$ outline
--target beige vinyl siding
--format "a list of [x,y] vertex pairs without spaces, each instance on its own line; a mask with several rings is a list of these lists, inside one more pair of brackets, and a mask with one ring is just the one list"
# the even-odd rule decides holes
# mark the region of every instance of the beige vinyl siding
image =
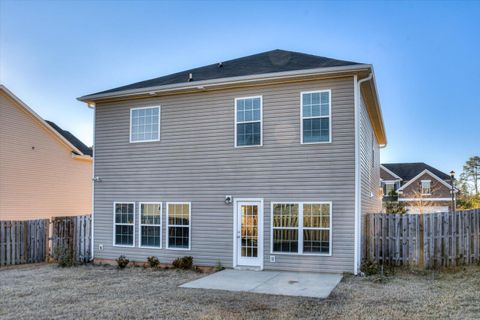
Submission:
[[[213,265],[220,261],[225,267],[231,267],[233,260],[233,205],[224,204],[225,195],[231,195],[235,198],[264,198],[264,268],[272,270],[292,270],[334,272],[353,272],[354,240],[354,110],[353,77],[218,91],[166,96],[156,98],[96,105],[96,153],[95,174],[103,180],[95,184],[95,258],[114,259],[123,254],[132,260],[144,261],[150,255],[158,256],[161,262],[170,262],[177,256],[192,255],[197,265]],[[139,201],[163,202],[163,232],[162,247],[165,248],[165,202],[170,201],[191,201],[191,251],[138,248],[138,213],[136,217],[136,248],[113,247],[113,201],[135,201],[137,214]],[[276,262],[270,263],[271,201],[312,201],[333,201],[333,249],[331,257],[317,256],[300,256],[275,254]],[[300,92],[332,89],[332,143],[301,145],[300,140]],[[259,95],[263,98],[263,147],[234,148],[234,98]],[[161,104],[161,133],[159,142],[129,144],[129,108]],[[102,243],[103,251],[97,249]]]
[[[363,97],[361,95],[360,102],[360,134],[359,138],[361,193],[361,211],[362,217],[360,221],[362,225],[360,229],[362,233],[361,236],[360,251],[363,256],[359,259],[363,259],[364,251],[364,230],[366,229],[364,216],[368,213],[379,213],[382,209],[382,196],[379,192],[380,186],[380,154],[379,145],[373,132],[373,130]],[[372,145],[375,153],[375,159],[372,167]]]
[[8,96],[0,89],[0,220],[20,220],[46,218],[54,216],[91,214],[91,183],[92,165],[91,161],[73,159],[70,151],[59,138],[40,124],[40,122]]
[[[380,193],[380,154],[379,145],[374,134],[364,101],[362,96],[360,106],[360,147],[361,193],[361,206],[362,214],[371,213],[376,213],[381,212],[382,206],[382,197]],[[375,156],[373,166],[372,163],[372,148],[373,146]]]

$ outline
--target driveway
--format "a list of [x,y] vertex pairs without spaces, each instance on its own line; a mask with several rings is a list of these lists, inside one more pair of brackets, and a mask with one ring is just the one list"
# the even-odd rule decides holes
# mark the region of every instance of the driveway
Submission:
[[264,271],[224,270],[199,279],[195,280],[180,286],[184,288],[212,289],[232,291],[239,291],[290,296],[297,296],[319,298],[327,298],[343,277],[338,274],[312,273]]

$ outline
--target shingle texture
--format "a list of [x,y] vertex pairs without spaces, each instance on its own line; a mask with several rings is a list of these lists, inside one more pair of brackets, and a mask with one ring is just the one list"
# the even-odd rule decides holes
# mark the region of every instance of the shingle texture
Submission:
[[[147,88],[172,84],[176,84],[215,79],[262,74],[298,70],[344,66],[355,65],[360,63],[341,60],[301,53],[276,49],[276,50],[269,51],[236,59],[217,63],[184,71],[152,79],[135,83],[96,93],[97,94],[112,93],[127,90]],[[192,78],[189,82],[189,74],[192,74]]]
[[51,121],[45,120],[48,124],[67,140],[84,154],[87,155],[92,156],[92,149],[87,146],[81,141],[68,131],[61,129],[58,125]]
[[411,180],[413,178],[426,169],[427,169],[441,179],[445,180],[449,180],[450,176],[443,172],[422,162],[417,163],[387,163],[381,164],[385,167],[400,177],[405,181]]

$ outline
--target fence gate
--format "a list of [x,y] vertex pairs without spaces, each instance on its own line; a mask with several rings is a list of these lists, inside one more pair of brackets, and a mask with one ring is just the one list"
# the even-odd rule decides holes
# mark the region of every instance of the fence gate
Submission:
[[90,214],[85,216],[59,217],[52,218],[52,234],[51,239],[52,243],[50,256],[56,260],[62,255],[71,255],[75,262],[82,263],[88,262],[91,258],[91,218]]

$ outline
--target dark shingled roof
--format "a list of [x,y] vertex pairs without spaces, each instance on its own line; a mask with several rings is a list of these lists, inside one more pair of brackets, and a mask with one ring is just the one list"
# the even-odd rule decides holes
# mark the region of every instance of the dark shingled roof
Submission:
[[450,176],[441,171],[426,164],[421,162],[417,163],[387,163],[381,164],[385,167],[400,177],[404,180],[410,180],[426,169],[427,169],[441,179],[445,180],[450,179]]
[[92,156],[92,149],[88,147],[81,141],[68,131],[62,129],[52,121],[45,120],[49,125],[73,145],[78,149],[85,155],[87,155]]
[[[339,60],[324,57],[301,53],[277,49],[232,60],[221,62],[176,73],[104,91],[94,94],[100,94],[117,92],[127,90],[147,88],[166,85],[233,77],[298,70],[344,66],[355,65],[360,64],[355,62]],[[189,74],[192,73],[192,80],[189,82]]]

